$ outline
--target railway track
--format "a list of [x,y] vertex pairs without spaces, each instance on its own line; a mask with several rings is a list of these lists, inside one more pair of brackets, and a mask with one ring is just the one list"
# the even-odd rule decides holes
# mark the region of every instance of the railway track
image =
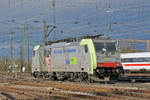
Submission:
[[150,87],[148,88],[143,88],[126,85],[118,84],[109,84],[89,83],[69,82],[62,82],[39,80],[34,79],[28,75],[23,75],[16,78],[10,78],[12,79],[6,78],[0,78],[0,100],[50,100],[48,99],[55,100],[100,100],[149,100],[150,96]]

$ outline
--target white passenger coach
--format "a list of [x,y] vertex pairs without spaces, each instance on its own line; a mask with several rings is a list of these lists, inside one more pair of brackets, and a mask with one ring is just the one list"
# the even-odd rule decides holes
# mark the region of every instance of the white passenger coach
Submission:
[[150,52],[138,52],[136,53],[121,53],[121,56],[120,54],[122,65],[124,70],[137,71],[145,71],[149,70],[150,72]]

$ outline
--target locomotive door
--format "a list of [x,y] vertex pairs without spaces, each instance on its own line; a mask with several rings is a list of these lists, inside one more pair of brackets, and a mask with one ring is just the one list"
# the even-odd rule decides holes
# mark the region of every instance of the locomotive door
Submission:
[[83,55],[79,58],[81,58],[81,69],[83,72],[87,72],[90,73],[91,71],[91,62],[89,50],[87,45],[84,45],[83,49],[82,50],[82,54],[80,55]]

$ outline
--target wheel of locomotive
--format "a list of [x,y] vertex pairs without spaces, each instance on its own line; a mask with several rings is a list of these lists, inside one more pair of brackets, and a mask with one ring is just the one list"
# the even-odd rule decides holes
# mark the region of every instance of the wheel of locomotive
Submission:
[[34,78],[41,78],[42,77],[41,72],[34,72],[33,74]]
[[88,73],[84,72],[80,74],[82,74],[82,81],[87,82],[88,80]]
[[46,80],[49,79],[49,73],[47,72],[43,72],[42,76],[44,77],[42,78]]
[[76,80],[76,76],[74,75],[77,75],[73,72],[72,72],[68,73],[67,77],[68,75],[68,80],[74,82]]
[[57,79],[57,77],[56,76],[52,76],[50,79],[53,81],[56,81]]
[[64,81],[66,76],[65,72],[57,72],[56,74],[57,80],[62,81]]
[[56,72],[50,72],[49,75],[49,79],[53,81],[57,80]]
[[32,77],[37,78],[37,72],[35,72],[31,74],[34,76]]
[[114,73],[113,73],[109,75],[109,81],[113,81],[117,80],[118,74]]
[[76,72],[75,74],[74,81],[77,82],[81,82],[82,80],[81,81],[81,76],[80,72]]
[[94,83],[95,82],[91,77],[93,76],[89,75],[88,76],[88,82],[90,83]]

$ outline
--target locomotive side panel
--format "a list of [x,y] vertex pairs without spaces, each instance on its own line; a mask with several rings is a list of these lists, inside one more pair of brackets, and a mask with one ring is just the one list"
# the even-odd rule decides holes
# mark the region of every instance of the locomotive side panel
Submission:
[[64,69],[65,71],[65,65],[64,67],[65,63],[64,60],[65,62],[65,57],[63,53],[62,54],[63,48],[52,48],[51,51],[51,58],[52,56],[51,63],[51,71],[56,71],[63,70]]
[[[83,50],[84,52],[84,46],[66,46],[68,47],[56,48],[52,48],[52,57],[51,62],[52,62],[51,64],[52,68],[51,66],[51,71],[56,72],[62,71],[65,72],[83,72],[88,71],[85,69],[89,69],[90,65],[90,63],[83,64],[84,61],[83,60],[85,57]],[[85,60],[87,61],[85,62],[91,62],[89,61]]]

